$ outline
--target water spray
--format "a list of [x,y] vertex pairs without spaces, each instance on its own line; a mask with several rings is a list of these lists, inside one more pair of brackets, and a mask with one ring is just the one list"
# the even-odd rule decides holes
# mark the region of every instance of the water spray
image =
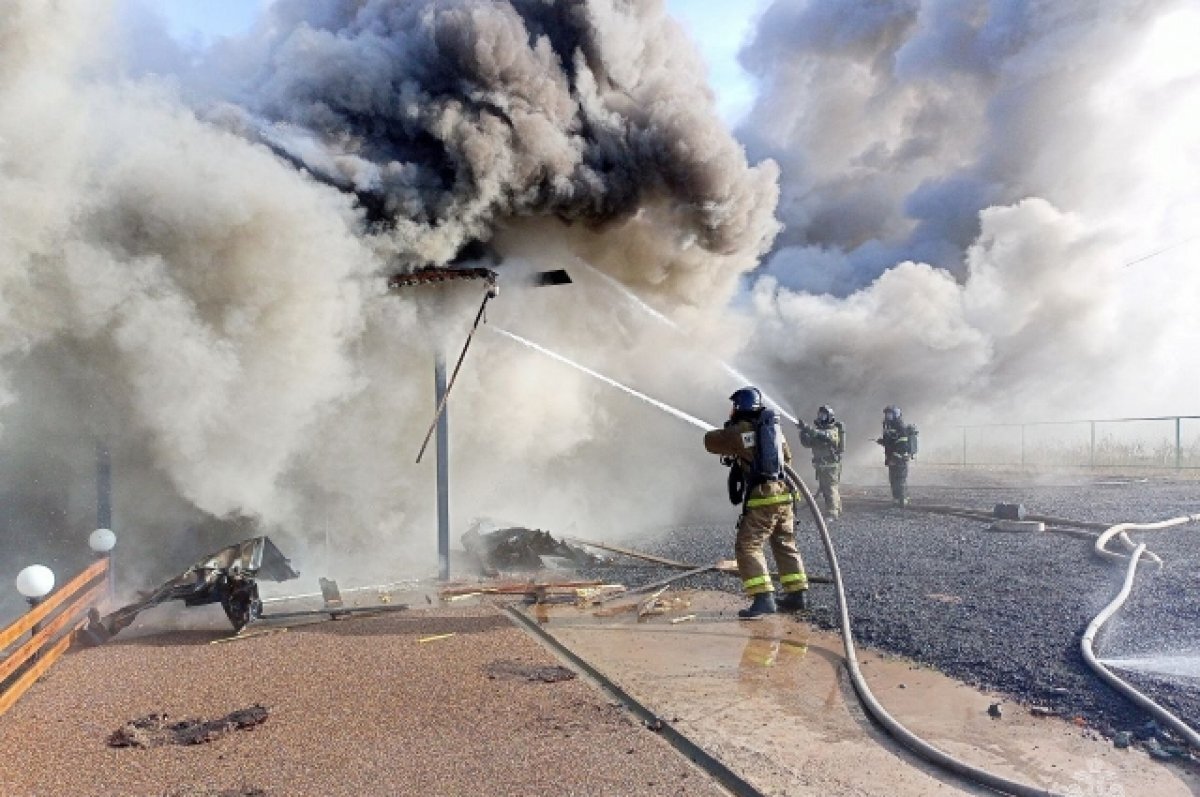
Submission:
[[1090,623],[1080,641],[1080,648],[1085,661],[1099,677],[1138,706],[1150,714],[1159,722],[1175,731],[1194,748],[1200,748],[1200,735],[1177,716],[1166,709],[1109,670],[1096,656],[1093,647],[1094,641],[1106,622],[1119,611],[1130,594],[1141,557],[1148,553],[1144,543],[1136,545],[1127,558],[1107,549],[1107,543],[1115,537],[1127,545],[1131,545],[1125,532],[1129,530],[1151,531],[1163,529],[1200,521],[1200,513],[1152,523],[1124,523],[1111,527],[1097,538],[1094,547],[1095,554],[1111,561],[1129,558],[1122,587],[1113,599]]
[[706,422],[634,389],[525,338],[501,328],[493,326],[493,330],[506,337],[622,391],[705,431],[710,431],[717,428]]
[[[678,325],[668,317],[652,307],[616,279],[585,262],[579,261],[608,285],[621,294],[635,306],[660,323],[677,332],[680,331]],[[787,410],[777,401],[759,388],[764,400],[782,415],[794,424],[799,425],[799,419]],[[722,360],[717,360],[718,365],[742,384],[747,385],[756,383],[740,371],[728,363]]]

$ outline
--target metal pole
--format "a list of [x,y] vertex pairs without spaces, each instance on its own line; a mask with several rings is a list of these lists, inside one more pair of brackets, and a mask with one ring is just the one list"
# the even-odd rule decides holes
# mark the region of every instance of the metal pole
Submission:
[[96,528],[112,529],[112,495],[111,472],[111,456],[106,444],[102,441],[97,443],[96,450],[97,517]]
[[964,467],[967,465],[967,428],[965,425],[962,429],[962,463]]
[[[104,441],[97,442],[96,453],[97,529],[112,529],[112,477],[111,454],[107,445]],[[105,580],[106,597],[111,598],[115,593],[115,579],[111,551],[100,555],[107,560]]]
[[437,440],[437,506],[439,579],[444,581],[449,579],[449,502],[448,469],[449,452],[448,445],[448,407],[444,406],[444,399],[447,392],[446,369],[444,355],[439,350],[435,356],[435,369],[434,376],[436,405],[443,408],[438,418],[436,434]]
[[1176,416],[1175,421],[1175,446],[1176,462],[1175,467],[1178,471],[1182,466],[1182,453],[1181,416]]
[[[32,612],[41,602],[43,598],[36,598],[30,597],[25,599],[29,606],[29,611]],[[39,651],[35,650],[28,659],[24,666],[26,669],[36,663],[39,657]],[[35,623],[31,625],[30,636],[31,641],[41,631],[42,623]]]
[[1020,463],[1023,468],[1026,462],[1025,441],[1025,436],[1026,428],[1023,423],[1020,428]]
[[1096,421],[1090,421],[1090,439],[1089,462],[1089,467],[1094,468],[1095,464],[1096,434]]

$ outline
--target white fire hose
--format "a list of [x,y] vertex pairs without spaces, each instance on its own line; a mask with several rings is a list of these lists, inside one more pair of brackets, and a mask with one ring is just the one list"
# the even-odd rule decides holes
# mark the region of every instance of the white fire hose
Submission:
[[1096,554],[1111,561],[1129,560],[1122,588],[1114,598],[1089,624],[1080,642],[1081,652],[1086,662],[1103,680],[1138,706],[1149,713],[1159,722],[1175,731],[1194,748],[1200,749],[1200,735],[1180,719],[1115,674],[1101,663],[1095,655],[1092,644],[1103,626],[1123,605],[1130,594],[1140,558],[1147,553],[1145,544],[1136,545],[1129,556],[1110,551],[1106,547],[1109,540],[1116,537],[1127,545],[1133,545],[1125,532],[1132,530],[1157,530],[1200,521],[1200,513],[1148,524],[1124,523],[1111,527],[1097,538],[1094,548]]
[[1058,793],[1010,780],[962,761],[935,747],[917,736],[891,716],[883,707],[869,689],[858,665],[843,583],[828,528],[810,491],[795,471],[789,465],[785,471],[792,488],[803,496],[820,533],[834,584],[841,624],[841,629],[847,668],[856,693],[865,709],[891,736],[908,749],[929,762],[996,791],[1021,797],[1061,797]]

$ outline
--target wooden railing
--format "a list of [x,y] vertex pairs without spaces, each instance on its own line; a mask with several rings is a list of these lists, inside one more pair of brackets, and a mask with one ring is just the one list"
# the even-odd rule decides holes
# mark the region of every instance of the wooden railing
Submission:
[[18,620],[0,631],[0,655],[29,632],[32,636],[0,660],[0,715],[4,714],[71,646],[75,630],[86,624],[87,612],[105,596],[108,586],[109,557],[102,557],[92,564],[69,582],[52,593]]

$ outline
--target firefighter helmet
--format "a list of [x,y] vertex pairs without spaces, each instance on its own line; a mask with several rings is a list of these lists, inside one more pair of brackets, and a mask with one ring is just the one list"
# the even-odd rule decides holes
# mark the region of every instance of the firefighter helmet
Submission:
[[821,405],[818,410],[815,421],[818,426],[829,426],[835,423],[836,420],[833,408],[828,405]]
[[763,409],[763,404],[761,392],[756,388],[752,386],[748,386],[735,391],[729,398],[733,405],[733,411],[738,412],[751,412]]
[[887,421],[894,421],[899,422],[902,417],[901,409],[896,405],[890,405],[884,408],[884,419]]

